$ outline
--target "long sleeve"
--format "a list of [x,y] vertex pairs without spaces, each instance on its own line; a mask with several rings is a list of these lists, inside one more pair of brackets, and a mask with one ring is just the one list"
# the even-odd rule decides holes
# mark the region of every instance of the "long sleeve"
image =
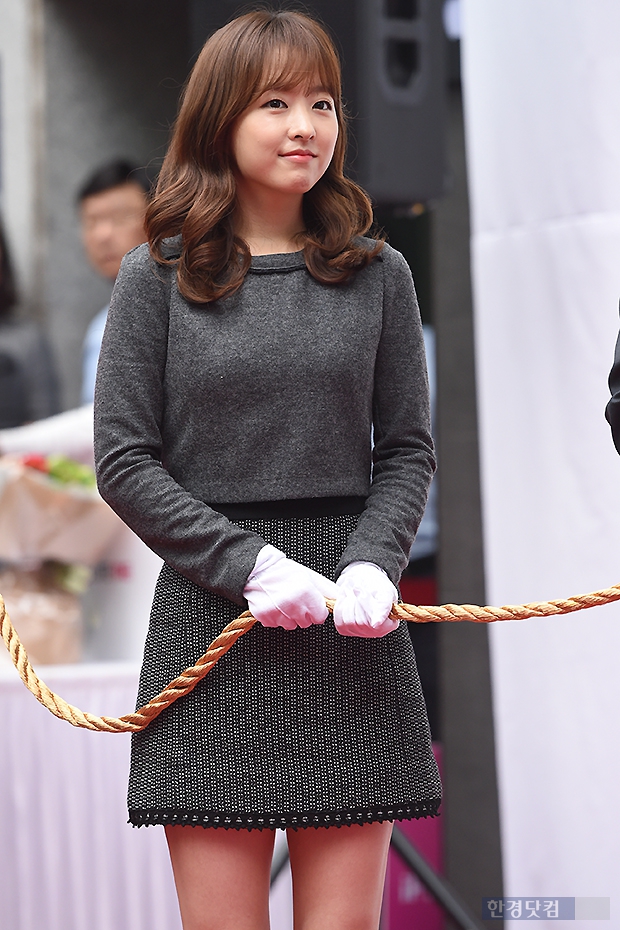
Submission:
[[606,407],[605,415],[611,427],[613,441],[617,451],[620,455],[620,334],[616,343],[614,361],[609,377],[609,386],[612,396]]
[[124,258],[113,293],[101,351],[95,391],[95,459],[100,493],[126,524],[172,567],[195,582],[242,604],[242,591],[258,553],[265,543],[259,536],[242,530],[182,487],[168,472],[163,461],[162,423],[164,416],[169,304],[172,275],[169,270],[155,267],[145,247],[139,247]]
[[383,257],[383,321],[375,364],[373,406],[373,461],[371,486],[365,509],[338,566],[337,574],[352,562],[358,560],[374,562],[384,569],[396,585],[408,560],[409,550],[422,517],[435,467],[434,451],[430,428],[430,405],[422,325],[410,270],[401,254],[385,246]]

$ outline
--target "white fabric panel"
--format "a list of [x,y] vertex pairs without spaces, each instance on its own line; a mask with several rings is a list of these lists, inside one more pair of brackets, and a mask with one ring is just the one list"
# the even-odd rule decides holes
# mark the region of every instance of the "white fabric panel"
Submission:
[[[53,717],[26,689],[5,660],[0,663],[0,784],[4,792],[0,809],[0,927],[7,930],[180,930],[181,924],[163,829],[156,827],[136,829],[127,824],[126,795],[130,735],[97,733],[75,728]],[[42,668],[45,683],[72,704],[95,713],[118,716],[134,707],[138,668],[124,663]],[[271,905],[273,930],[290,930],[292,923],[290,872],[284,872],[274,887]]]
[[[135,829],[127,825],[126,794],[130,736],[95,733],[76,729],[54,717],[36,701],[4,663],[0,671],[0,782],[5,792],[0,814],[0,927],[23,930],[180,930],[180,921],[163,829]],[[95,713],[117,716],[133,708],[137,686],[137,668],[124,666],[91,665],[44,669],[44,677],[50,687],[71,703]]]
[[[620,272],[620,5],[616,0],[465,0],[463,8],[463,64],[472,221],[472,249],[487,598],[495,604],[563,597],[620,582],[620,466],[603,413],[608,396],[607,379],[617,333]],[[620,889],[620,797],[616,786],[620,767],[620,679],[615,668],[620,650],[620,605],[568,617],[493,626],[490,633],[506,895],[614,896]]]

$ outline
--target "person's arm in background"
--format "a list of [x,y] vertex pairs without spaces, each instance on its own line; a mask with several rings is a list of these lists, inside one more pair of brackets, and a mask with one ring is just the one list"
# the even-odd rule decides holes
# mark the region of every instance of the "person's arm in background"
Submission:
[[608,380],[609,386],[612,396],[606,407],[605,415],[611,427],[613,441],[617,451],[620,455],[620,334],[616,343],[614,361]]
[[0,430],[0,454],[22,455],[27,454],[38,454],[45,455],[55,453],[63,454],[86,464],[93,464],[93,405],[86,405],[24,426],[8,429]]

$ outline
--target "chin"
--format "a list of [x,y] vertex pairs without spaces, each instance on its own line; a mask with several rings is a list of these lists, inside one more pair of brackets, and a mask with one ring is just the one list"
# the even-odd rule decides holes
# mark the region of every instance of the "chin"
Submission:
[[310,180],[306,179],[301,179],[295,183],[287,186],[287,192],[293,194],[304,194],[310,191],[315,186],[319,179],[318,178]]
[[120,269],[120,263],[115,263],[111,264],[108,264],[104,266],[100,266],[98,269],[99,273],[104,277],[112,281],[114,281],[116,278]]

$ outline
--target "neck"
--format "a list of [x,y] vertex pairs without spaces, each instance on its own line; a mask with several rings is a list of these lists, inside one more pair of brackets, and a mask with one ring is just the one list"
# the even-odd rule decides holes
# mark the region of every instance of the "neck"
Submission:
[[299,249],[299,236],[304,230],[302,207],[303,194],[279,194],[270,190],[247,190],[242,182],[238,182],[237,193],[237,204],[234,220],[235,232],[247,242],[251,255],[258,255],[282,252],[291,252]]

